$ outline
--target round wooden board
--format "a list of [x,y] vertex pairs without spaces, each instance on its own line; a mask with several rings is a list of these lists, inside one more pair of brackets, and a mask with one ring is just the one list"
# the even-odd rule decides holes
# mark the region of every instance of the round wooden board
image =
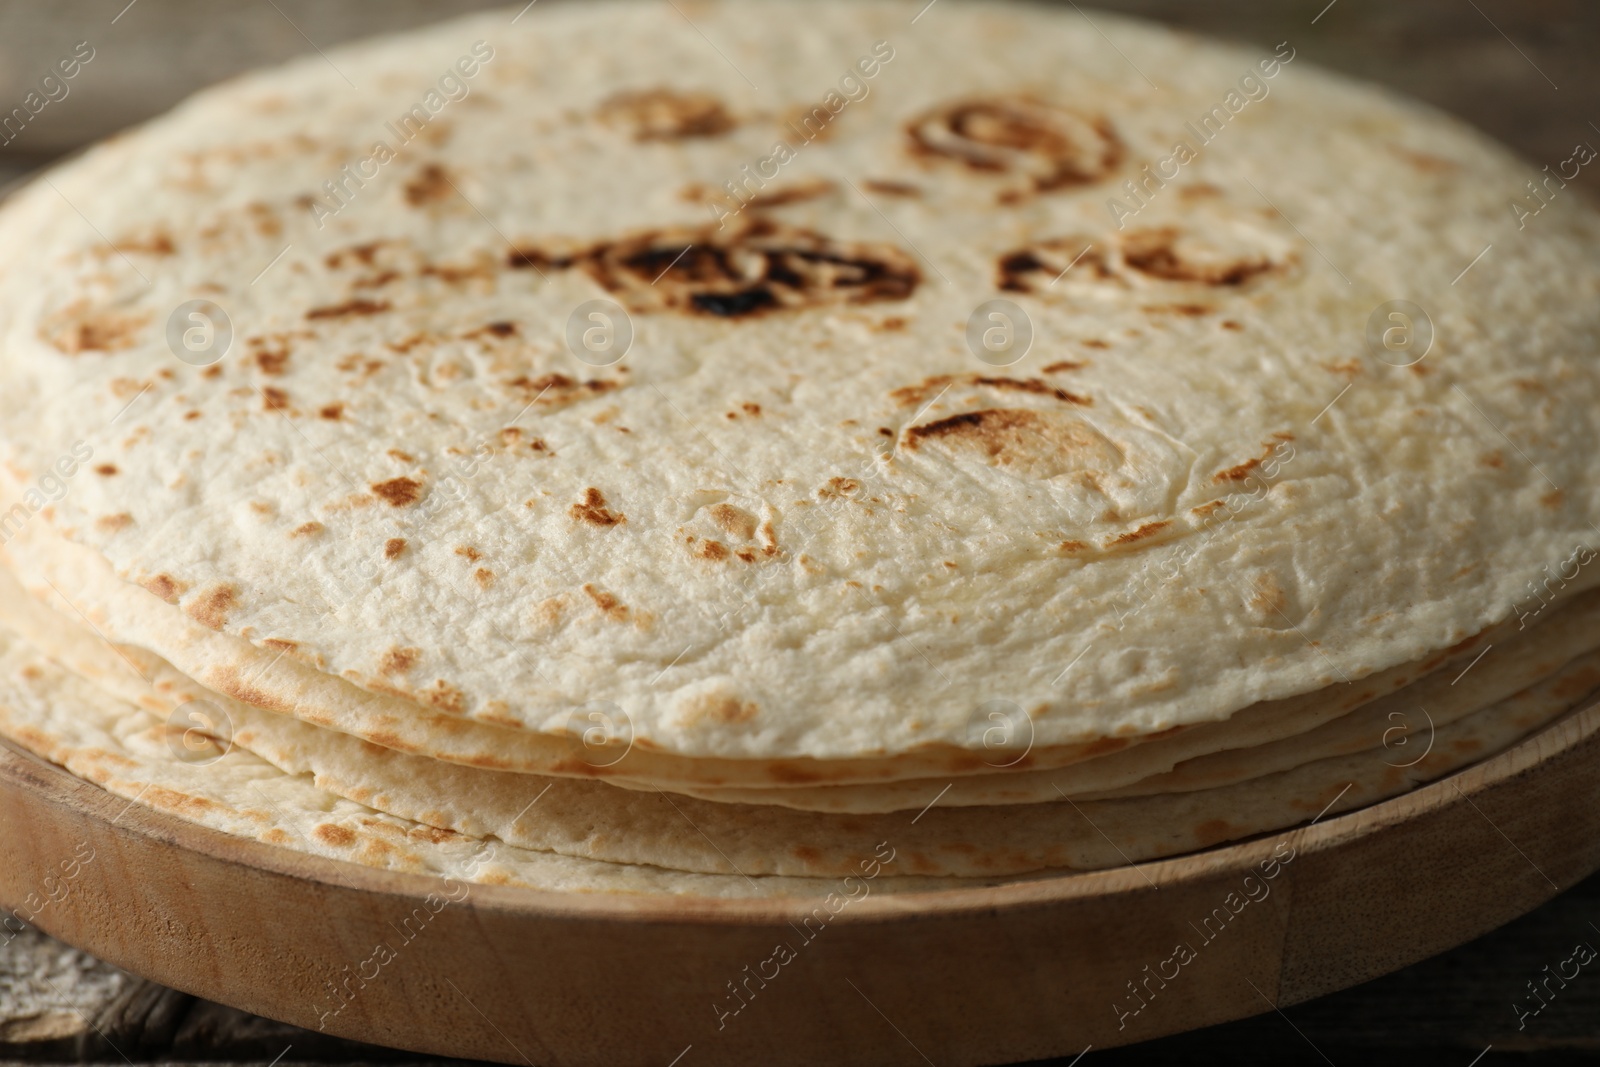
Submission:
[[814,901],[726,901],[547,893],[437,881],[324,860],[206,830],[115,796],[10,746],[0,746],[0,903],[31,912],[42,930],[144,977],[264,1016],[357,1039],[424,1052],[527,1064],[624,1065],[816,1064],[994,1064],[1079,1053],[1251,1015],[1357,984],[1473,938],[1526,912],[1600,867],[1600,704],[1570,716],[1493,759],[1397,799],[1277,835],[1135,868],[1066,875],[988,889],[864,897],[832,917]]

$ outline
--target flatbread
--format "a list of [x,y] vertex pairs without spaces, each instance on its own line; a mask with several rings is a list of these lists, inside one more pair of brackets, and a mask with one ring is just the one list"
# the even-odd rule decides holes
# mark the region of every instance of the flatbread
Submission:
[[[913,778],[872,787],[861,784],[804,788],[813,767],[793,768],[783,788],[742,788],[724,783],[762,770],[724,761],[665,764],[672,770],[689,769],[691,781],[673,776],[638,774],[649,753],[575,759],[572,746],[535,735],[434,716],[420,720],[391,700],[365,693],[275,652],[214,633],[165,608],[144,590],[116,580],[103,560],[90,551],[30,529],[0,553],[0,583],[17,580],[59,613],[95,629],[96,636],[129,648],[143,648],[211,690],[205,695],[236,717],[247,713],[242,704],[264,707],[401,751],[489,769],[600,778],[627,788],[667,791],[732,803],[777,804],[802,810],[864,812],[920,809],[935,792],[947,806],[1029,803],[1131,786],[1205,754],[1272,743],[1288,745],[1292,738],[1377,699],[1406,702],[1406,687],[1415,677],[1451,671],[1515,631],[1508,623],[1417,664],[1402,665],[1355,683],[1251,707],[1222,722],[1196,725],[1157,739],[1112,739],[1079,752],[998,750],[952,762],[944,779]],[[872,761],[843,771],[836,778],[910,775],[897,761]],[[1527,658],[1504,657],[1490,666],[1527,685],[1540,676]],[[0,613],[23,633],[48,625],[19,601]],[[1589,647],[1578,634],[1588,622],[1566,621],[1554,641],[1574,654]],[[230,646],[249,670],[241,676],[226,657],[218,664],[218,646]],[[449,739],[431,748],[423,732],[431,719]],[[1531,643],[1522,635],[1511,650],[1513,654]],[[1578,616],[1551,613],[1558,623]],[[1458,700],[1474,690],[1453,693]]]
[[[501,841],[474,838],[384,814],[316,787],[307,775],[288,774],[236,745],[217,761],[188,763],[174,757],[173,748],[185,742],[165,718],[116,700],[30,648],[10,631],[0,626],[0,732],[23,747],[122,797],[202,826],[315,855],[390,870],[433,875],[462,882],[509,885],[549,891],[624,893],[722,898],[815,897],[841,892],[839,880],[688,873],[647,866],[609,863],[519,848]],[[891,847],[862,857],[852,895],[859,896],[862,871],[875,872],[867,892],[917,891],[998,883],[993,879],[966,881],[915,876],[880,877],[894,866]]]
[[[850,875],[867,845],[891,842],[904,870],[931,876],[996,877],[1063,867],[1089,869],[1166,855],[1292,825],[1335,800],[1365,803],[1385,798],[1497,751],[1569,710],[1600,685],[1600,651],[1567,658],[1554,648],[1538,657],[1540,681],[1468,714],[1409,724],[1408,748],[1392,743],[1394,724],[1363,709],[1352,729],[1303,749],[1299,763],[1265,760],[1260,774],[1227,786],[1113,799],[990,807],[942,808],[931,791],[921,811],[874,815],[820,814],[770,806],[730,804],[618,788],[612,784],[480,770],[398,752],[246,705],[233,704],[205,716],[228,723],[211,731],[291,774],[310,775],[318,788],[401,818],[476,838],[494,838],[531,850],[628,865],[648,865],[696,873],[821,877]],[[59,619],[35,618],[26,627],[78,674],[101,680],[111,692],[143,692],[156,709],[211,697],[148,652],[112,648]]]
[[[1347,690],[1337,686],[1323,693],[1253,706],[1220,723],[1200,725],[1171,739],[1154,741],[1054,770],[789,790],[693,789],[690,794],[724,802],[771,803],[812,811],[875,812],[920,808],[936,790],[942,807],[1048,802],[1063,795],[1076,799],[1138,796],[1212,788],[1293,768],[1314,760],[1361,752],[1382,736],[1401,746],[1412,736],[1472,714],[1554,674],[1563,664],[1600,647],[1600,596],[1591,590],[1553,607],[1525,630],[1507,624],[1460,645],[1455,655],[1373,676]],[[1418,679],[1386,691],[1414,674]]]
[[[91,451],[59,500],[19,516],[106,556],[121,579],[157,590],[190,619],[260,650],[293,647],[305,706],[365,714],[325,685],[363,688],[427,755],[445,755],[461,721],[555,739],[595,701],[624,710],[641,757],[640,780],[695,781],[707,762],[735,769],[722,783],[771,787],[801,764],[823,785],[883,760],[883,779],[927,777],[971,755],[974,712],[996,699],[1027,709],[1041,755],[1147,736],[1422,660],[1511,616],[1529,581],[1594,536],[1600,382],[1586,367],[1600,337],[1600,224],[1578,198],[1555,198],[1523,233],[1505,207],[1527,167],[1457,122],[1278,55],[1212,44],[1108,15],[1093,28],[1073,11],[946,2],[913,23],[914,3],[748,3],[576,5],[467,19],[240,78],[62,167],[0,208],[0,435],[10,469],[34,487],[80,442]],[[425,129],[359,185],[341,176],[415,102],[480,39],[469,95],[426,116]],[[166,336],[172,309],[201,295],[226,309],[237,337],[231,354],[206,369],[176,361]],[[1428,358],[1405,368],[1375,357],[1363,338],[1377,305],[1405,296],[1424,302],[1435,335]],[[566,323],[596,298],[629,308],[634,347],[609,367],[580,362],[566,350]],[[978,360],[964,338],[978,306],[1002,297],[1027,310],[1035,343],[1004,368]],[[703,199],[765,158],[809,118],[827,131],[799,146],[757,202],[719,220]],[[1204,116],[1221,128],[1119,229],[1107,206]],[[234,644],[211,667],[245,676],[252,661]],[[860,100],[834,92],[860,59]],[[1489,241],[1495,256],[1450,284]]]

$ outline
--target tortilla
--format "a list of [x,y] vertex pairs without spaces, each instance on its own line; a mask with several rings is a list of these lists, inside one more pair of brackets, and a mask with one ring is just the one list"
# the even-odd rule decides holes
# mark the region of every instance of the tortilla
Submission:
[[[870,4],[697,4],[692,23],[668,6],[626,3],[481,16],[330,53],[226,84],[62,167],[0,208],[0,428],[7,464],[30,487],[72,465],[70,492],[21,518],[89,548],[205,628],[236,639],[212,668],[249,674],[244,647],[293,651],[306,706],[341,707],[340,729],[362,715],[338,686],[370,692],[428,756],[446,753],[457,721],[557,740],[596,702],[627,715],[640,783],[700,780],[698,767],[728,768],[721,784],[789,785],[931,776],[972,757],[975,712],[996,699],[1027,710],[1040,756],[1157,734],[1422,660],[1512,616],[1534,579],[1592,540],[1600,382],[1577,364],[1600,334],[1600,225],[1577,198],[1556,198],[1524,233],[1506,209],[1526,166],[1454,121],[1276,53],[1215,45],[1107,15],[1115,50],[1074,12],[999,5]],[[226,310],[236,337],[230,353],[205,368],[174,359],[167,328],[175,308],[201,296]],[[1407,295],[1425,303],[1433,335],[1428,358],[1400,368],[1364,340],[1375,308]],[[1026,311],[1035,343],[1017,362],[980,361],[965,339],[977,308],[1002,297]],[[626,307],[633,346],[617,363],[572,355],[566,327],[594,299]],[[373,144],[416,115],[417,133],[379,162]],[[465,99],[448,100],[433,82],[459,59]],[[724,182],[743,183],[751,202],[716,200]],[[1495,259],[1450,284],[1490,240]]]
[[[711,875],[596,861],[519,848],[496,840],[474,838],[387,815],[315,787],[308,776],[287,774],[236,745],[215,761],[186,762],[173,756],[187,741],[166,719],[114,699],[30,648],[8,629],[0,626],[0,733],[27,749],[120,796],[205,827],[315,855],[390,870],[432,875],[461,882],[518,886],[546,891],[626,893],[726,898],[822,896],[842,892],[839,879]],[[852,896],[859,896],[863,871],[873,872],[867,892],[922,891],[939,888],[997,884],[994,879],[968,881],[915,876],[878,877],[895,866],[891,846],[862,856]]]
[[[1600,651],[1567,657],[1558,646],[1528,657],[1539,681],[1467,714],[1441,707],[1424,735],[1419,721],[1400,727],[1408,736],[1396,743],[1394,722],[1368,708],[1335,723],[1332,740],[1323,738],[1262,761],[1259,774],[1220,787],[1148,792],[1133,799],[1071,801],[1060,791],[1056,803],[956,808],[938,806],[944,792],[929,790],[920,812],[867,815],[816,814],[777,807],[723,803],[618,788],[612,784],[481,770],[398,752],[243,704],[223,704],[147,651],[112,647],[37,606],[24,627],[53,657],[111,692],[161,711],[200,707],[204,713],[179,720],[230,745],[243,747],[290,774],[309,775],[319,789],[407,820],[475,838],[494,838],[526,849],[632,866],[645,865],[705,874],[843,877],[851,874],[869,840],[892,844],[903,869],[923,875],[975,878],[1017,875],[1053,868],[1088,869],[1153,858],[1292,825],[1336,799],[1370,803],[1488,756],[1573,708],[1600,685]],[[1593,650],[1600,598],[1587,597],[1564,612],[1588,623],[1585,650]]]

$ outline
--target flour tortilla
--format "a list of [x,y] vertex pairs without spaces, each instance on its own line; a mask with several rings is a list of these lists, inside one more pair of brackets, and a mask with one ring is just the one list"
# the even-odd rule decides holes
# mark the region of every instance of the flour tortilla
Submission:
[[[388,815],[316,787],[308,775],[288,774],[236,745],[214,764],[186,763],[174,757],[182,731],[169,726],[166,719],[115,699],[36,652],[9,630],[0,626],[0,732],[19,745],[128,800],[216,830],[320,856],[388,870],[549,891],[622,893],[720,898],[815,897],[841,892],[839,879],[697,874],[642,865],[618,864],[519,848],[498,840],[474,838]],[[906,875],[890,878],[881,874],[870,882],[870,892],[916,891],[998,884],[998,879],[967,880]]]
[[[1418,680],[1375,697],[1392,678],[1397,684],[1406,674],[1385,671],[1344,692],[1348,702],[1291,700],[1254,706],[1221,723],[1203,725],[1170,740],[1157,741],[1059,769],[967,778],[928,779],[877,784],[782,790],[696,789],[691,795],[731,803],[775,803],[805,811],[878,812],[919,808],[937,791],[941,807],[1047,802],[1063,795],[1077,799],[1141,796],[1215,788],[1293,768],[1315,760],[1362,752],[1378,737],[1419,748],[1429,724],[1444,725],[1477,712],[1554,674],[1563,664],[1600,647],[1600,594],[1590,591],[1549,609],[1525,630],[1509,623],[1468,642],[1434,671],[1413,664]],[[1339,695],[1341,687],[1332,687],[1325,697]]]
[[[1056,867],[1084,869],[1117,864],[1116,855],[1145,860],[1291,825],[1332,799],[1329,789],[1346,787],[1360,803],[1383,798],[1495,752],[1568,710],[1600,684],[1600,652],[1568,660],[1554,649],[1541,657],[1541,681],[1473,713],[1452,719],[1443,709],[1425,735],[1416,722],[1409,749],[1391,743],[1392,722],[1365,713],[1332,744],[1309,745],[1292,771],[1265,773],[1232,786],[1127,799],[952,809],[937,805],[938,794],[929,795],[920,814],[834,815],[714,802],[618,788],[614,785],[480,770],[401,753],[245,705],[231,704],[218,716],[230,725],[218,734],[291,774],[311,775],[318,788],[408,820],[473,837],[493,837],[528,849],[629,865],[649,865],[706,874],[734,873],[805,877],[847,876],[868,839],[893,842],[903,868],[924,875],[972,877],[1015,875]],[[37,606],[25,630],[59,661],[117,694],[142,694],[155,709],[210,697],[149,652],[114,648]],[[1343,745],[1338,758],[1314,759],[1314,753]]]
[[[1352,686],[1250,708],[1222,723],[1201,725],[1174,736],[1050,770],[807,789],[733,789],[677,784],[670,791],[724,803],[771,804],[803,810],[860,814],[923,809],[935,795],[945,808],[1154,794],[1227,785],[1370,747],[1374,740],[1419,731],[1425,722],[1443,726],[1543,679],[1572,658],[1600,646],[1600,595],[1588,592],[1551,608],[1526,629],[1507,623],[1423,664],[1392,669]],[[142,656],[132,645],[115,654],[104,642],[120,632],[114,616],[59,593],[74,577],[67,571],[39,575],[33,586],[41,601],[57,603],[53,611],[21,594],[16,576],[0,568],[0,593],[12,589],[19,595],[0,598],[0,620],[29,635],[52,655],[109,684],[123,699],[150,703],[148,677],[158,672],[168,681],[155,710],[168,711],[186,699],[210,700],[238,722],[259,721],[250,706],[195,684],[157,656]],[[156,607],[142,591],[111,582],[120,599]],[[619,777],[612,784],[654,792],[659,787]],[[91,574],[94,562],[81,550],[68,551]],[[536,794],[549,780],[535,776],[525,786]],[[81,627],[92,617],[99,631],[91,637]],[[1460,684],[1468,667],[1474,672],[1470,683]]]
[[[500,724],[478,722],[435,709],[422,709],[395,694],[372,693],[301,662],[295,649],[268,641],[263,648],[240,638],[214,632],[166,606],[147,591],[117,579],[102,556],[54,536],[40,525],[31,525],[0,550],[0,567],[15,575],[38,598],[94,627],[101,638],[153,651],[217,693],[400,750],[475,767],[609,780],[623,785],[689,791],[697,786],[764,785],[781,788],[818,781],[867,782],[941,773],[969,775],[993,771],[992,762],[1013,756],[948,747],[892,758],[821,761],[808,759],[753,761],[675,759],[637,745],[620,754],[603,747],[589,751],[566,737],[551,737]],[[1063,766],[1146,740],[1138,737],[1118,737],[1084,744],[1031,749],[1022,755],[1022,766]],[[1413,669],[1404,666],[1373,681],[1378,685],[1399,685]],[[1295,719],[1273,717],[1280,729],[1293,730]],[[1334,700],[1350,700],[1349,693],[1333,693]],[[1312,694],[1303,700],[1316,704],[1323,698]]]
[[[722,785],[753,770],[737,764],[666,762],[667,769],[692,772],[690,781],[659,774],[663,762],[635,750],[615,762],[574,760],[572,746],[535,735],[431,716],[448,740],[430,747],[421,722],[389,698],[367,694],[298,663],[285,654],[214,633],[165,607],[146,591],[118,581],[98,555],[30,527],[0,553],[0,582],[18,580],[57,612],[94,628],[100,638],[151,652],[206,687],[229,714],[246,714],[233,697],[402,751],[487,769],[601,778],[627,788],[668,791],[735,803],[772,803],[804,810],[870,812],[920,809],[935,792],[949,807],[1034,802],[1127,786],[1173,769],[1179,762],[1222,750],[1282,742],[1409,684],[1416,676],[1454,670],[1514,628],[1510,622],[1417,664],[1400,665],[1353,684],[1250,707],[1223,722],[1192,726],[1155,740],[1101,742],[1083,751],[991,751],[949,762],[944,779],[916,778],[872,788],[862,784],[808,789],[791,781],[784,789],[756,789]],[[835,777],[907,776],[913,772],[901,761],[858,761]],[[47,624],[31,616],[20,600],[10,610],[12,623],[25,633]],[[790,779],[809,780],[819,768],[790,768]],[[1502,668],[1532,681],[1521,661]],[[635,769],[658,770],[654,778]]]
[[[7,462],[32,485],[81,439],[94,457],[36,523],[107,556],[121,579],[162,589],[178,610],[261,650],[290,642],[320,680],[297,678],[307,704],[364,714],[314,685],[364,686],[429,755],[449,749],[454,719],[553,738],[595,700],[626,709],[650,780],[690,780],[711,760],[736,768],[726,781],[767,787],[808,759],[822,785],[886,760],[883,779],[928,777],[972,747],[972,711],[998,698],[1028,709],[1041,754],[1224,719],[1241,709],[1419,661],[1508,617],[1530,579],[1594,537],[1600,380],[1586,369],[1600,329],[1600,225],[1578,197],[1555,198],[1523,233],[1504,205],[1523,187],[1527,165],[1439,114],[1290,62],[1120,231],[1105,203],[1225,99],[1264,56],[1109,16],[950,0],[916,20],[918,3],[746,3],[573,5],[488,15],[349,48],[229,83],[59,169],[0,208],[0,437]],[[765,192],[799,196],[716,223],[702,196],[763,159],[879,40],[894,54]],[[480,38],[495,51],[470,86],[329,218],[306,207]],[[725,246],[739,263],[802,263],[808,273],[758,316],[689,313],[740,305],[726,276],[701,289],[693,276]],[[1372,357],[1363,336],[1374,308],[1398,297],[1426,303],[1436,341],[1421,365],[1398,369]],[[634,348],[615,366],[582,365],[565,350],[565,325],[581,303],[602,297],[631,308]],[[228,310],[235,350],[207,370],[175,361],[164,336],[171,312],[200,293]],[[1024,360],[1002,369],[978,362],[963,340],[971,311],[1002,294],[1029,314],[1036,342]],[[659,89],[676,101],[714,99],[679,139],[629,122],[616,93]],[[958,135],[973,100],[982,122],[1034,121],[1037,149],[976,160]],[[689,227],[703,250],[658,280],[623,269],[681,251]],[[1055,285],[1027,263],[1053,264],[1081,237],[1099,249]],[[1450,284],[1487,242],[1494,258]],[[250,673],[236,648],[213,667]]]
[[1287,829],[1327,806],[1347,783],[1351,788],[1335,811],[1380,801],[1500,751],[1569,711],[1600,687],[1600,654],[1590,653],[1561,667],[1550,678],[1462,719],[1436,728],[1433,751],[1411,766],[1427,736],[1418,729],[1416,749],[1386,748],[1381,730],[1373,747],[1224,787],[1116,800],[944,809],[876,815],[829,815],[769,806],[733,805],[626,790],[604,783],[549,778],[537,791],[529,776],[477,770],[401,754],[265,712],[234,734],[236,742],[292,773],[311,773],[320,788],[429,825],[569,855],[711,873],[846,877],[877,842],[892,841],[905,869],[922,874],[971,878],[1022,874],[1051,868],[1096,869],[1179,854],[1258,833]]

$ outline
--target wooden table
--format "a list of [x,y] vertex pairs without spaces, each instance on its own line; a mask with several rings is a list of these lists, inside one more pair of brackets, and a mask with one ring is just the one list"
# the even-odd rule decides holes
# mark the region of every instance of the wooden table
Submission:
[[[1582,0],[1096,0],[1096,4],[1269,48],[1286,39],[1312,62],[1386,84],[1460,115],[1535,161],[1530,171],[1567,157],[1578,140],[1600,145],[1600,4]],[[1600,881],[1598,875],[1515,923],[1468,945],[1372,983],[1277,1013],[1121,1050],[1091,1050],[1084,1064],[1228,1063],[1409,1065],[1600,1064],[1600,966],[1580,970],[1537,1015],[1518,1017],[1532,1002],[1527,983],[1540,982],[1583,941],[1600,948]],[[45,4],[0,0],[0,110],[10,110],[55,59],[87,40],[96,54],[63,99],[0,151],[0,183],[170,106],[195,88],[238,71],[372,33],[422,24],[465,10],[493,6],[480,0],[392,0],[382,5],[344,0],[66,0]],[[0,1067],[8,1063],[163,1061],[182,1062],[419,1062],[413,1055],[328,1038],[205,1002],[130,976],[31,930],[0,932]],[[1600,201],[1600,180],[1586,170],[1573,186]]]

